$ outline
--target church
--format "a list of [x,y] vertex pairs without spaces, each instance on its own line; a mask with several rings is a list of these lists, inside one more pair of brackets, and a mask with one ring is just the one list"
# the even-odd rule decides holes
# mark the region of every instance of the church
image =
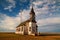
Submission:
[[35,13],[33,7],[32,7],[30,12],[29,15],[30,13],[30,18],[27,20],[19,24],[16,28],[16,33],[15,31],[16,34],[27,35],[37,35],[37,31],[38,33],[37,29],[38,27],[36,23],[37,23],[35,19]]

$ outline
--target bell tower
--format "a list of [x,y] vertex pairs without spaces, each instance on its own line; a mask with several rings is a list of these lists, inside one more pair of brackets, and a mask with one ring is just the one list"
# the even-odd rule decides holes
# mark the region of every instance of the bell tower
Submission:
[[33,5],[30,12],[30,21],[35,22],[36,22],[35,19],[35,13],[33,7]]
[[35,18],[35,13],[33,7],[33,5],[30,12],[30,17],[29,21],[30,19],[29,25],[28,29],[29,27],[28,31],[28,34],[31,35],[37,35],[37,26]]

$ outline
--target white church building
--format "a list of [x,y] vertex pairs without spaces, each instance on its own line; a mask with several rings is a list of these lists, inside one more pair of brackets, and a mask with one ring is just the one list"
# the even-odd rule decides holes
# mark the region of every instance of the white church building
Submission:
[[30,13],[30,18],[27,20],[19,24],[16,28],[16,33],[15,31],[16,34],[29,35],[37,35],[37,31],[38,33],[37,29],[38,27],[36,23],[37,23],[35,19],[35,13],[33,8],[32,6]]

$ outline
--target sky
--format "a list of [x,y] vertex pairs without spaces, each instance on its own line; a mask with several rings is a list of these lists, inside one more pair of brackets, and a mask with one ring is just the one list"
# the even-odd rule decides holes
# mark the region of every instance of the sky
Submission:
[[[0,32],[15,32],[17,26],[22,22],[29,19],[29,14],[31,10],[32,4],[33,6],[33,8],[36,15],[36,19],[38,27],[38,32],[60,32],[60,0],[0,0]],[[22,20],[21,19],[22,16]],[[21,14],[22,12],[22,15]]]

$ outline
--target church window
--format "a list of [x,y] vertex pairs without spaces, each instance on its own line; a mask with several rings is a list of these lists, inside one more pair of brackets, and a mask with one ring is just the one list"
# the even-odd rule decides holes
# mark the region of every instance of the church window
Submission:
[[20,31],[20,28],[15,29],[18,31]]
[[21,27],[21,31],[23,31],[23,27]]
[[34,26],[32,30],[35,32],[35,28]]
[[31,31],[31,27],[29,27],[29,31]]

